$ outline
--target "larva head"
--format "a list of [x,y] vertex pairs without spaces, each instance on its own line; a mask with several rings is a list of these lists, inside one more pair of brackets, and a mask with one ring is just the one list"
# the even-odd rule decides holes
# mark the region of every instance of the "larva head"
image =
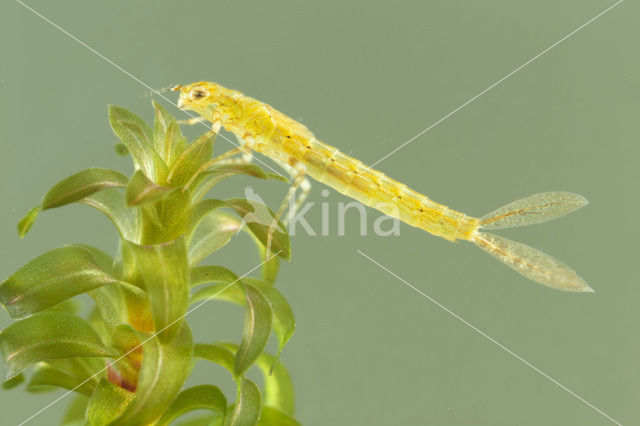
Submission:
[[180,91],[179,99],[177,103],[178,107],[184,110],[192,110],[198,112],[215,106],[222,92],[222,87],[215,83],[209,82],[198,82],[185,85],[176,85],[171,88],[172,91]]

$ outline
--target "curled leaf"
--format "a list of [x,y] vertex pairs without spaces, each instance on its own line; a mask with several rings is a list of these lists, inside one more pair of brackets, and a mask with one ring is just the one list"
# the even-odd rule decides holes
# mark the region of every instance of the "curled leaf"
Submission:
[[92,207],[103,213],[114,225],[123,239],[135,242],[140,241],[140,224],[141,220],[139,210],[130,208],[126,203],[124,194],[120,191],[113,189],[109,189],[86,197],[78,202]]
[[211,344],[196,344],[194,347],[194,357],[207,360],[223,367],[233,374],[235,359],[235,355],[236,345],[233,352],[224,346]]
[[126,188],[126,200],[128,205],[133,206],[137,206],[157,201],[165,197],[175,189],[173,188],[157,185],[146,176],[142,170],[137,170],[132,177]]
[[173,164],[180,153],[183,152],[187,145],[186,139],[182,134],[178,125],[174,117],[168,113],[165,109],[156,102],[152,101],[153,106],[156,111],[153,134],[155,149],[168,165]]
[[224,201],[215,199],[208,199],[199,202],[191,209],[189,217],[187,219],[185,238],[188,244],[190,244],[194,234],[204,218],[218,210],[227,206]]
[[[192,295],[191,302],[194,303],[213,298],[232,302],[246,307],[246,295],[243,298],[243,289],[246,294],[248,286],[255,288],[266,300],[270,306],[273,317],[272,327],[280,345],[276,356],[276,360],[285,346],[291,338],[295,330],[295,319],[292,309],[282,294],[270,283],[260,280],[249,278],[240,279],[232,272],[225,268],[217,266],[203,266],[192,269],[191,274],[192,287],[208,282],[221,283],[199,289]],[[233,285],[240,282],[243,284]]]
[[258,426],[300,426],[300,423],[290,416],[273,407],[267,406],[265,401],[265,406],[262,407],[262,411],[259,422],[258,421]]
[[284,225],[281,221],[275,222],[275,215],[267,206],[256,200],[241,199],[238,198],[225,200],[226,203],[235,210],[240,217],[244,220],[248,227],[260,242],[266,246],[268,233],[270,227],[274,228],[271,245],[271,252],[286,260],[291,260],[291,249],[289,236]]
[[242,282],[246,300],[246,306],[242,341],[236,353],[236,359],[234,373],[238,376],[243,374],[253,363],[258,356],[262,353],[270,335],[272,319],[272,311],[271,306],[265,296],[255,287],[249,284]]
[[105,272],[96,263],[92,254],[84,248],[76,246],[69,246],[53,250],[42,255],[31,261],[5,280],[0,286],[0,301],[13,318],[21,318],[50,307],[78,294],[89,291],[107,284],[117,283],[132,288],[125,283],[120,282]]
[[[259,368],[262,373],[264,382],[264,391],[262,401],[264,407],[272,407],[285,414],[293,417],[294,411],[294,390],[292,381],[289,373],[283,364],[270,354],[263,352],[256,360],[255,365]],[[239,348],[236,344],[225,343],[219,346],[221,346],[233,353]]]
[[120,353],[117,363],[112,367],[117,370],[119,374],[116,381],[121,387],[131,390],[135,389],[138,381],[140,367],[143,361],[143,349],[139,334],[130,325],[122,323],[114,327],[111,337],[111,345]]
[[224,211],[218,211],[208,215],[202,220],[195,232],[190,242],[188,255],[190,265],[196,265],[210,255],[226,245],[231,239],[243,226],[243,222],[236,217]]
[[86,417],[90,425],[106,425],[110,424],[122,414],[128,405],[133,399],[135,394],[120,387],[103,378],[99,383],[89,400],[86,410]]
[[36,206],[29,210],[29,211],[18,223],[17,227],[20,238],[24,238],[24,236],[28,233],[36,219],[38,215],[41,210],[41,206]]
[[273,314],[273,329],[279,341],[279,347],[275,359],[277,360],[285,346],[291,338],[295,330],[296,325],[293,311],[285,298],[273,285],[265,281],[249,278],[243,278],[244,281],[251,284],[257,288],[265,295],[271,306]]
[[288,182],[288,179],[280,175],[271,173],[266,173],[263,169],[256,165],[252,164],[216,164],[202,171],[195,176],[189,186],[190,191],[194,200],[201,200],[206,194],[212,188],[221,181],[229,177],[240,174],[255,177],[261,179],[274,179]]
[[130,251],[135,262],[133,266],[142,281],[150,302],[155,330],[160,333],[160,339],[169,340],[181,326],[179,320],[184,316],[189,304],[189,276],[186,246],[182,237],[168,243],[153,245],[139,245],[129,242],[124,242],[123,247]]
[[37,365],[26,389],[31,392],[39,392],[53,390],[60,388],[74,391],[87,396],[91,395],[96,385],[94,381],[73,376],[43,363]]
[[152,424],[161,417],[167,407],[175,398],[190,373],[193,350],[193,343],[190,328],[186,322],[182,320],[180,329],[172,340],[165,343],[156,338],[150,338],[145,334],[140,335],[143,346],[144,357],[135,396],[123,414],[117,421],[117,425],[128,426],[135,426],[143,424]]
[[123,108],[113,105],[109,105],[109,121],[114,132],[129,151],[136,165],[145,171],[148,175],[153,176],[154,172],[154,163],[155,151],[151,141],[153,136],[151,130],[145,122],[137,115]]
[[237,282],[239,278],[237,275],[225,267],[212,265],[193,267],[190,272],[190,276],[191,286],[194,287],[206,283],[224,283],[228,284]]
[[[272,284],[275,283],[279,270],[279,257],[274,255],[273,253],[266,253],[266,247],[260,239],[256,237],[252,232],[247,232],[250,234],[259,250],[260,257],[264,263],[263,264],[261,270],[262,279]],[[267,254],[269,256],[267,259]]]
[[269,338],[272,322],[272,310],[269,302],[262,292],[252,285],[242,281],[227,283],[207,287],[197,291],[192,298],[192,303],[199,301],[205,301],[213,298],[225,300],[245,306],[245,315],[242,342],[236,354],[236,360],[233,375],[240,376],[248,369],[262,352]]
[[291,251],[289,236],[284,225],[280,221],[276,224],[274,214],[267,206],[256,200],[236,199],[230,199],[225,201],[214,199],[207,199],[199,202],[194,206],[187,221],[186,232],[186,241],[190,242],[200,223],[209,215],[214,214],[217,210],[225,207],[229,207],[234,210],[242,220],[246,223],[249,230],[255,238],[262,246],[266,246],[268,231],[272,225],[275,230],[273,234],[271,249],[272,256],[276,253],[280,257],[290,261]]
[[168,426],[174,420],[183,414],[193,410],[202,409],[210,410],[216,412],[220,417],[224,417],[227,407],[227,403],[226,398],[222,392],[218,387],[210,385],[201,385],[186,389],[180,392],[158,423],[159,426],[165,425]]
[[43,312],[13,323],[0,333],[0,352],[4,355],[6,367],[5,378],[10,379],[21,372],[30,365],[40,361],[45,361],[51,359],[75,357],[109,357],[113,355],[104,345],[100,338],[87,322],[82,319],[70,314],[59,312]]
[[173,186],[181,186],[188,182],[198,169],[211,158],[213,151],[213,142],[216,134],[208,132],[191,143],[187,147],[180,155],[175,162],[172,167],[168,177],[168,182]]
[[255,425],[259,420],[261,409],[261,396],[260,391],[257,385],[248,379],[242,377],[238,380],[237,387],[237,397],[231,413],[225,419],[225,426],[236,426]]
[[63,426],[84,426],[86,422],[85,417],[85,413],[88,401],[88,398],[81,394],[75,396],[69,405],[65,413],[62,423]]
[[63,180],[58,183],[48,191],[44,198],[41,206],[43,210],[58,207],[78,201],[90,195],[102,190],[113,187],[125,187],[128,181],[127,177],[121,173],[114,170],[98,168],[91,168],[75,174]]
[[25,380],[24,374],[21,373],[7,380],[2,382],[2,388],[6,390],[12,389],[18,386],[24,382]]

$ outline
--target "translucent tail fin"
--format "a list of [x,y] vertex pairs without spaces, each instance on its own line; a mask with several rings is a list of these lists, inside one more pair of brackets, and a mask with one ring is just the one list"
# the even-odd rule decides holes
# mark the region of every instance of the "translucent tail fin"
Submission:
[[485,229],[498,229],[536,224],[555,219],[563,216],[585,206],[588,202],[585,198],[580,195],[566,192],[559,192],[555,191],[536,194],[526,198],[512,202],[480,218],[480,226]]
[[[547,286],[565,291],[578,292],[594,292],[583,279],[578,276],[575,271],[560,261],[529,246],[493,234],[476,231],[472,236],[471,241],[496,258],[526,277]],[[516,201],[498,209],[480,218],[480,227],[486,229],[497,229],[535,224],[540,223],[560,217],[579,209],[588,203],[586,199],[580,195],[563,192],[548,192],[538,194]]]
[[564,291],[577,292],[594,292],[583,279],[578,276],[575,271],[559,260],[524,244],[513,241],[493,234],[477,232],[472,238],[472,242],[519,273],[532,280],[547,286]]

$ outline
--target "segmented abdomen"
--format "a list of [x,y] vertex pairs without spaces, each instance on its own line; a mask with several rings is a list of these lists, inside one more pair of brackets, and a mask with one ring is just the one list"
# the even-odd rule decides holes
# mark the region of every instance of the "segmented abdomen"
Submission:
[[278,161],[294,166],[297,161],[302,162],[308,175],[340,192],[403,222],[449,240],[463,239],[468,240],[472,232],[478,228],[478,220],[433,201],[378,171],[370,169],[361,162],[318,140],[314,136],[305,126],[267,105],[263,104],[269,113],[269,118],[275,126],[270,134],[255,134],[256,150]]

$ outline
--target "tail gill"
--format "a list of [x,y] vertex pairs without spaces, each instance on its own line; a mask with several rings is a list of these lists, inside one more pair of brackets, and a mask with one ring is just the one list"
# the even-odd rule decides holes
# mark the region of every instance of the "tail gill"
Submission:
[[[471,236],[471,241],[491,255],[526,277],[541,284],[560,290],[572,292],[594,292],[583,279],[577,275],[575,271],[560,261],[527,245],[485,232],[475,231]],[[499,229],[540,223],[566,215],[586,205],[588,201],[580,195],[566,192],[547,192],[533,195],[506,205],[486,215],[479,219],[480,229]]]

